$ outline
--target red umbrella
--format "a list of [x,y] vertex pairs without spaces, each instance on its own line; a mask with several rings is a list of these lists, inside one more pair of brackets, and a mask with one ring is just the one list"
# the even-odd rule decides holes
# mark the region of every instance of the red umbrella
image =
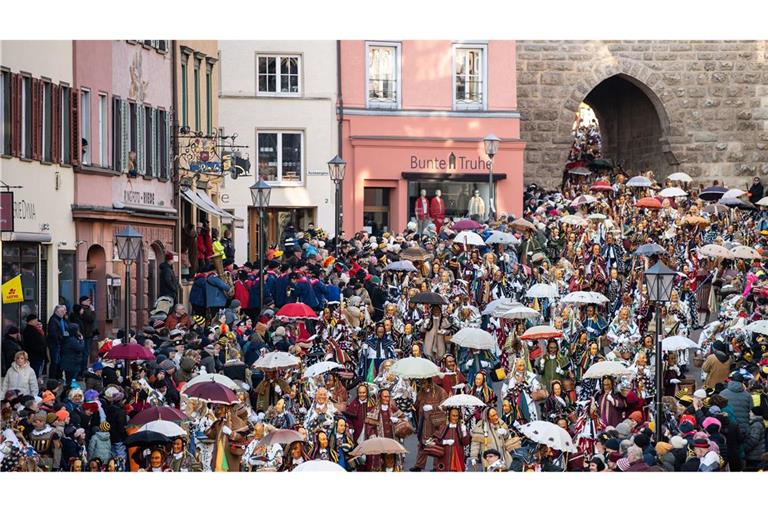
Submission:
[[593,191],[613,191],[612,187],[608,181],[595,181],[591,187],[592,192]]
[[481,224],[473,220],[469,219],[465,219],[458,221],[453,224],[453,229],[459,231],[469,230],[473,230],[481,228],[482,226]]
[[143,425],[152,421],[163,420],[174,422],[178,422],[187,420],[187,416],[178,409],[166,406],[160,407],[155,406],[146,409],[140,412],[127,422],[131,425]]
[[238,398],[232,390],[225,386],[215,382],[211,381],[209,382],[201,382],[188,387],[183,393],[190,397],[195,398],[209,402],[228,405],[238,402]]
[[653,197],[646,197],[639,200],[635,205],[639,208],[660,209],[662,207],[661,203],[657,198]]
[[287,444],[298,441],[303,441],[302,435],[296,431],[288,429],[277,429],[269,434],[263,439],[261,444]]
[[105,359],[126,360],[154,360],[155,356],[151,350],[141,345],[134,343],[130,343],[128,344],[120,344],[110,349],[106,354]]
[[301,303],[291,303],[285,305],[278,310],[275,316],[282,319],[317,319],[318,317],[314,310],[305,304]]
[[540,340],[558,338],[563,337],[563,333],[554,327],[548,326],[536,326],[530,328],[523,333],[524,334],[519,337],[524,340]]

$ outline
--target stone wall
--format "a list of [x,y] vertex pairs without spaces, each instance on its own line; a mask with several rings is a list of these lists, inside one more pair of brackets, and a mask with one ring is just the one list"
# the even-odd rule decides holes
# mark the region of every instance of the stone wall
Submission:
[[[761,41],[517,41],[518,105],[522,117],[521,136],[526,143],[525,181],[554,187],[560,180],[571,142],[570,130],[580,102],[603,81],[613,76],[619,76],[642,91],[657,111],[661,136],[655,149],[648,145],[648,137],[656,137],[652,126],[637,127],[647,155],[633,161],[649,163],[659,176],[681,170],[707,185],[714,179],[724,179],[727,185],[745,187],[751,175],[768,175],[768,89],[767,42]],[[611,124],[633,122],[632,115],[622,119],[606,119],[615,113],[610,113],[602,119],[608,129]],[[636,122],[643,124],[642,113],[637,113]],[[662,157],[654,158],[653,151],[660,151]],[[638,168],[629,171],[639,172],[646,169]]]

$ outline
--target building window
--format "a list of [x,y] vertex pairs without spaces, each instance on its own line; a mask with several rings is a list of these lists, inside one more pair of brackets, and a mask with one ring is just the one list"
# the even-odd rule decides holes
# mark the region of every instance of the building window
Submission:
[[485,96],[484,92],[485,82],[484,48],[477,46],[466,47],[457,45],[454,49],[454,109],[482,109],[485,102]]
[[59,298],[56,304],[62,304],[67,305],[69,312],[75,303],[75,251],[59,251],[58,253],[58,270]]
[[71,89],[66,86],[60,86],[60,93],[61,121],[61,143],[60,147],[61,151],[61,155],[60,159],[63,164],[71,164],[71,109]]
[[109,164],[108,157],[108,99],[106,94],[99,94],[98,115],[99,150],[99,165],[104,168],[107,168]]
[[81,128],[82,148],[82,164],[87,165],[91,165],[91,94],[89,90],[83,89],[81,92],[80,110],[81,114],[80,124]]
[[42,134],[42,162],[53,162],[52,147],[53,112],[52,85],[50,82],[43,82],[42,111],[42,123],[43,127]]
[[154,122],[153,109],[149,106],[144,106],[144,150],[145,170],[147,175],[154,176],[155,170],[154,163],[155,151]]
[[257,94],[268,95],[285,95],[296,96],[300,94],[300,56],[279,56],[281,55],[272,56],[262,55],[257,57],[258,63],[257,69],[258,73],[257,81],[258,85]]
[[367,95],[369,107],[386,108],[398,108],[400,83],[399,77],[400,65],[399,67],[400,49],[399,44],[369,44],[367,48]]
[[303,132],[260,132],[257,134],[258,148],[259,172],[265,181],[286,185],[299,184],[303,182]]
[[198,132],[200,131],[200,67],[200,60],[195,58],[193,76],[194,84],[193,82],[194,90],[194,104],[195,126],[195,131]]
[[138,108],[137,103],[129,102],[129,140],[128,147],[130,152],[138,153]]
[[163,179],[169,178],[169,171],[170,159],[169,155],[170,139],[170,130],[168,120],[168,112],[161,110],[157,110],[157,115],[156,144],[158,152],[158,176]]
[[212,71],[212,65],[207,63],[206,72],[206,133],[210,135],[213,133],[212,118],[213,120],[212,103],[213,92]]
[[5,71],[0,71],[0,154],[11,155],[11,137],[12,131],[11,124],[12,120],[11,111],[11,76],[9,72]]
[[187,68],[187,58],[186,54],[182,56],[181,71],[181,90],[182,94],[181,103],[181,125],[184,127],[188,127],[188,91]]
[[31,77],[24,76],[22,79],[22,133],[21,144],[22,152],[21,156],[28,159],[32,158],[32,132],[33,128],[32,111],[32,81]]
[[116,171],[122,171],[125,163],[122,157],[122,138],[123,136],[121,115],[122,117],[121,99],[113,97],[112,104],[112,157],[113,169]]

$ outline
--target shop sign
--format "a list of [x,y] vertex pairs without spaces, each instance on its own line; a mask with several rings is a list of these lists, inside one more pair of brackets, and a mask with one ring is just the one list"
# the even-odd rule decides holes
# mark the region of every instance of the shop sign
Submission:
[[469,157],[462,155],[456,155],[453,151],[445,157],[439,157],[425,158],[415,155],[410,155],[410,170],[434,170],[449,171],[453,170],[460,171],[486,171],[490,169],[490,161],[484,159],[479,156]]
[[308,170],[307,173],[310,176],[327,176],[329,175],[329,171],[325,170]]
[[17,275],[17,276],[2,284],[2,300],[3,304],[10,304],[22,302],[24,301],[23,289],[21,279],[21,274]]
[[166,197],[163,193],[159,193],[157,183],[153,181],[132,180],[127,183],[121,180],[113,180],[113,200],[121,203],[127,206],[165,206],[167,201]]
[[14,232],[14,193],[9,191],[4,192],[0,192],[0,232]]
[[221,162],[219,161],[199,161],[195,162],[191,162],[189,165],[189,170],[193,172],[206,173],[220,173],[222,169]]

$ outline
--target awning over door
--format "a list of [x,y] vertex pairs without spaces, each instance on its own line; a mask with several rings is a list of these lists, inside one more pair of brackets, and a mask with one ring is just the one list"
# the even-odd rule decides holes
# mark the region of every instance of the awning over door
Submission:
[[210,198],[204,191],[198,190],[186,189],[181,192],[183,198],[209,214],[219,217],[224,223],[231,223],[238,219],[231,214],[225,211],[213,202]]

